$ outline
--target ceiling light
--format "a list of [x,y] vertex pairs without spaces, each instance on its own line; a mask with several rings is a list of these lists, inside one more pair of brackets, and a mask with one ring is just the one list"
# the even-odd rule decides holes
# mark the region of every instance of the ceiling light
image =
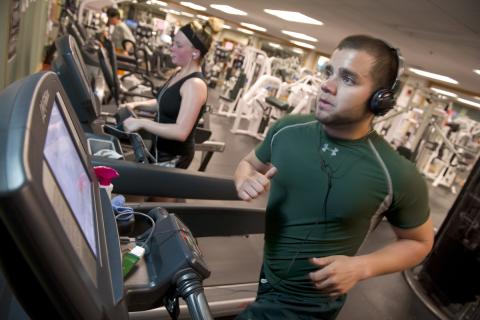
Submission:
[[480,103],[479,103],[469,100],[461,98],[457,98],[458,101],[462,103],[470,105],[475,107],[480,108]]
[[433,87],[430,88],[430,89],[440,94],[451,97],[457,97],[458,95],[454,93],[448,91]]
[[323,22],[320,21],[307,16],[299,12],[288,11],[276,10],[268,9],[264,9],[265,12],[272,15],[276,16],[281,19],[293,22],[303,23],[317,25],[323,25]]
[[293,48],[292,51],[298,54],[303,54],[304,52],[302,49],[298,48]]
[[329,62],[330,59],[327,57],[323,56],[319,56],[317,63],[318,67],[322,67],[323,66],[328,62]]
[[200,15],[196,15],[197,18],[203,20],[207,20],[210,18],[208,16]]
[[269,44],[269,46],[277,49],[281,49],[282,47],[281,45],[276,43],[271,42],[267,43]]
[[449,77],[433,73],[418,69],[414,68],[409,68],[410,71],[418,75],[429,78],[445,82],[454,84],[458,84],[458,81]]
[[248,28],[251,29],[258,31],[264,32],[268,30],[267,29],[254,24],[247,23],[241,22],[240,24],[243,26]]
[[282,30],[281,32],[285,34],[298,39],[310,41],[315,42],[317,42],[317,39],[315,38],[302,33],[295,32]]
[[193,14],[186,12],[180,12],[181,15],[184,16],[192,18],[195,16]]
[[146,4],[153,4],[162,6],[166,6],[169,5],[165,2],[157,0],[151,0],[146,2],[151,2]]
[[231,29],[231,26],[230,25],[224,24],[223,27],[223,29]]
[[479,75],[480,75],[480,69],[473,69],[473,71]]
[[186,7],[188,7],[194,10],[202,11],[206,11],[208,9],[204,7],[191,2],[187,2],[181,1],[180,4]]
[[298,46],[310,49],[314,49],[316,47],[310,44],[298,41],[292,40],[290,40],[290,42]]
[[254,32],[250,30],[242,28],[237,28],[238,31],[248,34],[250,34],[250,35],[254,34]]
[[246,16],[247,14],[247,13],[243,11],[232,7],[227,5],[211,4],[210,7],[214,8],[214,9],[222,11],[228,14]]
[[175,15],[180,15],[180,12],[172,9],[169,9],[168,12]]

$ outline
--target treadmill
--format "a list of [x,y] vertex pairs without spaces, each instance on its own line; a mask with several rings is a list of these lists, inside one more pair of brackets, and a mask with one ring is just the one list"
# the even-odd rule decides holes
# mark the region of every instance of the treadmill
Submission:
[[[114,128],[108,131],[109,135],[105,135],[103,126],[107,121],[111,124],[123,119],[119,119],[118,114],[116,118],[108,117],[102,120],[100,117],[101,111],[106,111],[113,115],[117,110],[117,105],[101,106],[98,100],[91,89],[85,65],[77,45],[72,36],[67,35],[56,39],[57,55],[52,64],[54,70],[58,75],[76,112],[84,130],[87,134],[87,142],[91,143],[90,150],[98,148],[92,144],[105,146],[109,144],[112,151],[116,151],[119,154],[124,154],[119,142],[111,136],[111,134],[115,134],[117,138],[123,139],[124,142],[131,144],[133,148],[128,148],[128,153],[133,155],[138,162],[145,163],[149,163],[149,153],[139,135],[122,133]],[[204,171],[214,152],[223,152],[225,144],[221,142],[206,140],[212,132],[197,127],[196,139],[203,134],[205,136],[201,141],[197,141],[195,149],[202,152],[202,160],[199,171]],[[119,193],[129,193],[129,191],[120,190]],[[121,162],[115,165],[115,169],[122,164]],[[123,115],[125,119],[129,115]],[[102,161],[100,158],[94,161]]]
[[[257,283],[234,280],[221,283],[213,277],[210,283],[200,283],[211,274],[208,260],[209,240],[216,237],[263,233],[263,210],[258,210],[225,206],[196,206],[185,204],[171,204],[160,209],[154,204],[135,204],[134,210],[152,217],[158,224],[152,229],[146,219],[136,218],[127,234],[118,224],[113,213],[107,193],[99,188],[94,174],[83,131],[57,76],[52,71],[33,75],[12,84],[0,94],[0,137],[5,143],[0,146],[0,237],[3,241],[3,252],[0,258],[1,273],[22,308],[30,318],[89,319],[175,319],[175,298],[183,297],[186,302],[180,304],[178,318],[206,319],[239,313],[255,296]],[[148,230],[154,230],[145,256],[124,280],[122,274],[122,254],[132,243],[124,240],[145,234]],[[236,255],[240,261],[250,254],[245,245]],[[228,238],[214,250],[231,251]],[[258,269],[262,259],[256,247],[257,261]],[[218,278],[231,276],[227,268]],[[227,265],[233,261],[222,261]]]

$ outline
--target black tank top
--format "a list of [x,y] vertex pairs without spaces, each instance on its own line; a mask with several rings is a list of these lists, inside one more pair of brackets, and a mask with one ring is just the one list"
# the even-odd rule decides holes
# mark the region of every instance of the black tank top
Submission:
[[[160,92],[164,91],[162,95],[157,98],[161,99],[158,101],[159,105],[159,112],[157,118],[157,122],[171,124],[176,122],[180,109],[182,98],[180,94],[180,89],[184,82],[192,78],[199,78],[205,81],[202,72],[193,72],[178,81],[166,89],[165,90],[160,90]],[[157,137],[157,151],[160,153],[167,153],[173,155],[189,155],[194,153],[194,135],[197,124],[205,109],[205,103],[201,109],[192,130],[187,138],[184,142]],[[164,85],[168,86],[168,82]]]

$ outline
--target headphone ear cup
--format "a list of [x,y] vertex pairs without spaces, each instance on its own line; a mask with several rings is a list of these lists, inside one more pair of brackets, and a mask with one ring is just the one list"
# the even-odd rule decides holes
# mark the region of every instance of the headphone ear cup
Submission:
[[374,115],[379,116],[386,114],[395,104],[395,100],[394,93],[389,89],[380,89],[375,92],[370,99],[368,106],[370,110]]

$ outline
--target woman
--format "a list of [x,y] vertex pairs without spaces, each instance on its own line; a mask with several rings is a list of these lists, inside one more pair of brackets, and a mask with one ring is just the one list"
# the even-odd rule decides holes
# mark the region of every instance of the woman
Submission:
[[132,111],[140,106],[142,110],[157,112],[156,120],[133,118],[126,119],[123,124],[124,128],[127,132],[137,131],[142,129],[156,136],[156,160],[161,165],[186,169],[194,158],[194,139],[195,129],[204,108],[207,98],[207,86],[201,72],[201,61],[208,51],[212,41],[212,33],[220,31],[222,23],[219,19],[210,19],[203,25],[195,21],[181,27],[175,36],[171,49],[172,62],[179,66],[177,72],[165,83],[156,99],[129,103],[124,105]]

